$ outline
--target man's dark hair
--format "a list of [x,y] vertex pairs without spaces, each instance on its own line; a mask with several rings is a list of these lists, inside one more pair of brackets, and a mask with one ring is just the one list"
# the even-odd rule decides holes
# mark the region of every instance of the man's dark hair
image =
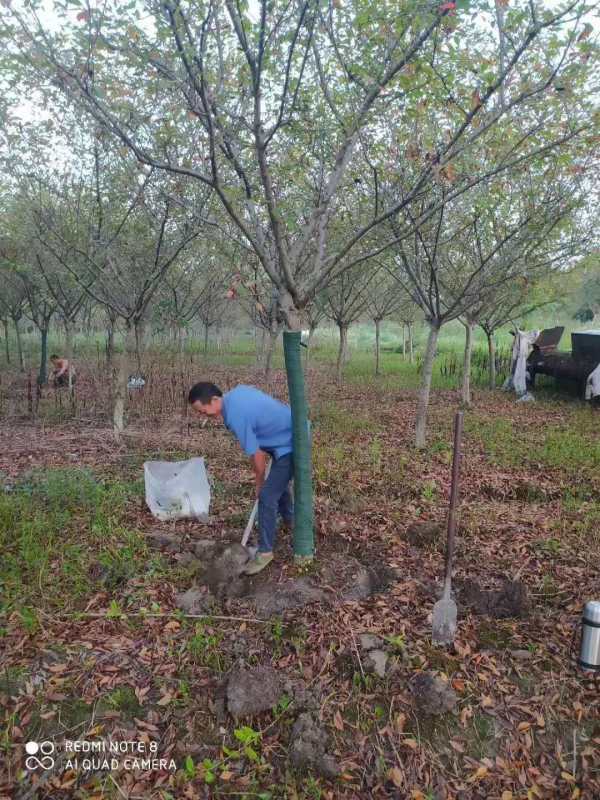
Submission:
[[50,357],[50,360],[56,359],[60,358],[55,354],[52,354]]
[[188,403],[192,404],[199,400],[202,405],[208,405],[211,401],[213,397],[222,397],[222,392],[215,384],[208,382],[199,382],[190,389],[188,397]]

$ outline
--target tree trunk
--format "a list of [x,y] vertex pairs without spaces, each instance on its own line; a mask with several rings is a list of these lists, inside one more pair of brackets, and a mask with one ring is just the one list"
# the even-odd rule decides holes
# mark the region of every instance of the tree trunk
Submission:
[[206,356],[208,352],[209,325],[205,324],[204,337],[204,355]]
[[8,320],[4,318],[2,321],[4,329],[5,345],[5,355],[7,364],[11,364],[10,354],[9,337],[9,333]]
[[21,335],[19,327],[19,320],[14,318],[13,317],[13,321],[16,335],[17,345],[17,351],[19,367],[20,371],[23,372],[25,371],[22,344]]
[[464,323],[465,329],[465,342],[461,394],[462,403],[467,406],[471,406],[471,390],[470,383],[471,367],[472,343],[474,323],[468,321]]
[[406,360],[406,326],[403,322],[402,327],[402,350],[403,360]]
[[266,351],[264,355],[264,374],[265,380],[269,380],[272,364],[272,360],[278,336],[279,336],[279,330],[274,331],[270,330],[269,333],[269,338],[267,342]]
[[108,321],[106,345],[106,355],[107,367],[110,369],[113,363],[115,350],[114,347],[114,340],[116,320],[116,316],[113,314],[107,311]]
[[92,336],[94,332],[93,327],[93,312],[94,310],[92,305],[89,305],[86,316],[85,321],[86,334],[88,338]]
[[65,331],[65,355],[69,363],[68,381],[69,391],[72,391],[72,369],[73,347],[73,328],[72,321],[66,318],[63,320]]
[[117,442],[121,440],[121,435],[124,430],[124,423],[125,401],[127,394],[128,368],[131,355],[133,351],[137,351],[137,341],[134,328],[129,321],[126,321],[125,336],[123,350],[118,359],[118,365],[114,377],[114,383],[113,396],[114,400],[113,415],[113,425],[114,435]]
[[375,375],[379,377],[380,371],[380,328],[381,320],[375,318],[375,352],[376,356],[375,371]]
[[305,368],[308,368],[310,360],[311,344],[314,333],[316,329],[316,326],[310,326],[308,336],[306,342],[305,341],[306,346],[305,361]]
[[138,375],[141,375],[142,371],[142,357],[144,345],[144,341],[145,325],[143,320],[139,320],[134,324],[135,346],[136,366]]
[[111,320],[109,324],[107,331],[106,350],[106,355],[107,365],[110,367],[113,361],[114,355],[114,326]]
[[266,332],[264,328],[261,328],[260,333],[260,339],[258,333],[258,328],[255,328],[256,334],[257,334],[255,338],[256,344],[256,363],[257,367],[263,365],[263,357],[265,349],[265,342]]
[[63,321],[65,333],[65,355],[68,360],[71,361],[73,354],[73,325],[72,321],[65,318]]
[[488,367],[489,375],[489,388],[493,390],[496,388],[496,366],[495,359],[496,355],[495,350],[495,344],[492,331],[488,333],[486,330],[486,334],[488,343],[488,353],[489,363]]
[[437,341],[440,327],[438,323],[431,322],[425,355],[423,363],[421,382],[418,399],[415,432],[415,444],[418,449],[424,449],[426,442],[426,434],[427,414],[430,396],[431,384]]
[[413,363],[414,359],[413,346],[413,336],[412,323],[407,324],[408,331],[408,335],[409,357],[409,363]]
[[40,365],[37,382],[39,386],[46,385],[48,380],[47,369],[47,349],[48,327],[40,328],[41,342],[41,348]]
[[301,331],[285,331],[283,335],[284,343],[284,353],[289,395],[292,417],[294,463],[294,505],[295,503],[293,542],[294,556],[296,560],[312,560],[314,553],[314,517],[312,479],[311,440],[309,433],[307,407],[300,350]]
[[338,383],[342,383],[342,374],[344,363],[345,365],[347,350],[347,340],[348,326],[338,323],[339,333],[339,346],[336,367],[336,378]]

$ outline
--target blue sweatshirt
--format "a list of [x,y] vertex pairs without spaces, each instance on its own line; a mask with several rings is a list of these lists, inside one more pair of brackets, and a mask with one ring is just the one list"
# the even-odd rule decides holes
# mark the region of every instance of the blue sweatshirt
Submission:
[[275,459],[292,452],[292,424],[290,407],[256,388],[248,385],[240,385],[223,395],[222,413],[225,426],[235,435],[247,456],[252,456],[260,449],[272,454]]

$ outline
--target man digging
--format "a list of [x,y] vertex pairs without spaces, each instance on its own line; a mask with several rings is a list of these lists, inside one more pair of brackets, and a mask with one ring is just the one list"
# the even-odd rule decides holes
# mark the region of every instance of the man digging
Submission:
[[[189,392],[188,401],[195,411],[205,416],[221,418],[225,426],[235,435],[244,451],[251,459],[254,470],[258,503],[259,541],[258,552],[245,569],[247,575],[257,574],[272,561],[276,535],[277,513],[281,515],[286,530],[290,531],[293,523],[293,506],[289,486],[293,473],[292,422],[290,407],[252,386],[239,385],[224,395],[215,384],[207,382],[201,382],[194,385]],[[270,471],[265,480],[267,456],[271,456],[272,462]]]

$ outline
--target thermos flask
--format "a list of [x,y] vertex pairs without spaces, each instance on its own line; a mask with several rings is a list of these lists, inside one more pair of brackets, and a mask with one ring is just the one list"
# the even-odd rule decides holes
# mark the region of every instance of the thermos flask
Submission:
[[583,669],[595,671],[600,671],[600,601],[588,601],[584,608],[582,620],[582,631],[580,652],[578,663]]

